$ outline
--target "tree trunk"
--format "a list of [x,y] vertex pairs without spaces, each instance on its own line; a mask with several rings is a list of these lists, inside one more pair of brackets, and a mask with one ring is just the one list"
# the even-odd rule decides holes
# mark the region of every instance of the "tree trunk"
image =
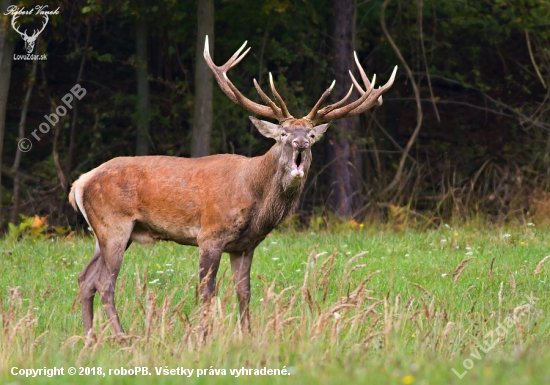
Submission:
[[[360,178],[361,174],[361,158],[356,141],[359,122],[356,117],[342,120],[330,127],[327,132],[327,152],[330,165],[330,172],[328,190],[328,201],[329,207],[342,217],[352,217],[361,206],[360,192],[361,188]],[[334,71],[336,82],[335,88],[332,94],[333,103],[343,98],[349,90],[350,79],[347,71],[355,67],[353,60],[353,52],[355,36],[354,26],[355,22],[355,0],[333,0],[332,15],[330,26],[331,46],[331,67]]]
[[[0,19],[2,25],[7,26],[6,29],[0,30],[0,166],[2,165],[2,161],[5,130],[6,130],[6,112],[11,75],[12,58],[16,42],[14,38],[9,32],[11,29],[10,25],[5,19],[11,16],[1,16]],[[1,228],[4,217],[2,210],[2,191],[1,172],[0,175],[0,226]],[[11,0],[3,0],[2,3],[1,15],[5,14],[7,7],[11,4]]]
[[191,153],[191,157],[198,157],[210,155],[210,142],[213,117],[212,106],[213,76],[203,57],[205,37],[208,34],[209,40],[210,53],[213,57],[214,39],[214,4],[213,0],[199,0],[197,17],[198,27],[196,51],[195,92],[195,100],[193,124],[193,139]]
[[[13,206],[10,218],[10,223],[16,223],[19,211],[19,196],[21,176],[19,170],[22,153],[19,148],[16,153],[15,159],[13,167],[14,177],[13,202]],[[29,83],[25,97],[21,114],[18,137],[20,139],[24,137],[27,114],[35,82],[38,62],[38,60],[34,60],[32,66],[31,73],[29,77]],[[39,53],[40,37],[36,40],[35,51],[38,55]]]
[[[71,173],[74,150],[75,146],[76,128],[78,120],[78,103],[76,98],[74,98],[73,103],[73,112],[70,135],[69,144],[68,154],[66,162],[65,174],[68,182],[65,191],[66,195],[69,191],[70,183],[70,177]],[[83,72],[87,57],[87,50],[89,45],[91,30],[91,22],[89,22],[87,26],[86,38],[85,43],[83,54],[80,65],[75,84],[80,84],[82,78]]]
[[150,97],[148,75],[148,54],[147,50],[148,30],[148,24],[145,17],[146,5],[144,0],[139,0],[140,14],[136,22],[136,63],[138,94],[138,107],[136,155],[148,155],[149,151],[150,137]]

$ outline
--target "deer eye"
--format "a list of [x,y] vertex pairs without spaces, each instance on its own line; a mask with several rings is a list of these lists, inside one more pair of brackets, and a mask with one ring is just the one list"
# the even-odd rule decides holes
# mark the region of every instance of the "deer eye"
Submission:
[[312,133],[308,136],[312,139],[315,139],[315,135],[316,134]]
[[281,137],[286,137],[288,134],[286,132],[282,132],[281,135]]

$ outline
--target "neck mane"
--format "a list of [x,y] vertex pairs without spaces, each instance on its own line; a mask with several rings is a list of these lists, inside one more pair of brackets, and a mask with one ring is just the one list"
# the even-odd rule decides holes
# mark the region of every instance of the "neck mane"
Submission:
[[304,188],[309,166],[304,169],[304,177],[293,184],[288,171],[285,166],[279,163],[282,149],[282,145],[277,143],[265,154],[257,158],[258,160],[255,165],[256,169],[251,174],[255,175],[254,191],[259,199],[260,205],[252,224],[254,230],[267,234],[295,210],[299,202],[300,196]]

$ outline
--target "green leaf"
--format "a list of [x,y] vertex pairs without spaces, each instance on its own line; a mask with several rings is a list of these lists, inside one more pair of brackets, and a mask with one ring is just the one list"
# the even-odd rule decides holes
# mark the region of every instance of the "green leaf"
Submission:
[[113,61],[113,57],[112,54],[102,54],[104,55],[100,55],[97,57],[98,61],[103,62],[111,62]]

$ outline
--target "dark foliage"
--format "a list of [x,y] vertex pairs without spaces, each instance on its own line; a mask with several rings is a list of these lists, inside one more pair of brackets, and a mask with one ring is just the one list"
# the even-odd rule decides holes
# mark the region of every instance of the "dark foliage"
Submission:
[[[388,31],[411,71],[419,89],[423,116],[421,128],[408,154],[402,154],[416,126],[417,109],[411,81],[380,25],[381,1],[357,1],[354,43],[359,57],[369,76],[376,73],[380,84],[387,80],[395,63],[399,65],[398,78],[381,106],[360,117],[355,137],[348,138],[362,153],[360,201],[365,204],[354,213],[359,220],[368,215],[383,218],[389,205],[405,206],[419,218],[468,217],[477,212],[496,220],[511,218],[524,219],[546,203],[550,142],[548,117],[550,72],[550,6],[543,0],[443,0],[390,1],[384,15]],[[76,83],[84,56],[81,84],[88,92],[79,102],[74,149],[69,180],[115,156],[135,155],[137,100],[135,45],[135,18],[144,16],[149,22],[148,62],[151,99],[151,154],[190,156],[191,146],[196,30],[196,2],[147,0],[148,6],[140,9],[134,1],[117,2],[89,0],[50,2],[50,9],[60,8],[60,15],[52,17],[42,36],[40,50],[48,59],[39,63],[25,129],[26,137],[32,139],[33,148],[21,157],[22,187],[20,213],[48,215],[59,223],[75,227],[78,218],[69,206],[59,180],[68,160],[72,110],[49,133],[38,133],[40,142],[30,135]],[[331,63],[331,2],[324,0],[215,1],[215,61],[222,63],[247,39],[252,49],[244,61],[231,71],[231,79],[250,99],[259,100],[252,85],[253,77],[265,86],[269,70],[273,73],[277,86],[295,117],[305,115],[335,76]],[[264,153],[272,145],[250,125],[246,111],[232,104],[215,84],[211,153],[235,153],[252,156]],[[32,61],[13,61],[2,166],[4,218],[0,221],[5,226],[12,203],[13,171],[22,105],[30,80]],[[318,145],[314,150],[314,164],[298,211],[305,220],[328,203],[327,188],[326,146]],[[403,156],[407,157],[400,180],[389,190]],[[16,53],[24,53],[23,41],[17,36]],[[25,0],[18,5],[35,6]]]

